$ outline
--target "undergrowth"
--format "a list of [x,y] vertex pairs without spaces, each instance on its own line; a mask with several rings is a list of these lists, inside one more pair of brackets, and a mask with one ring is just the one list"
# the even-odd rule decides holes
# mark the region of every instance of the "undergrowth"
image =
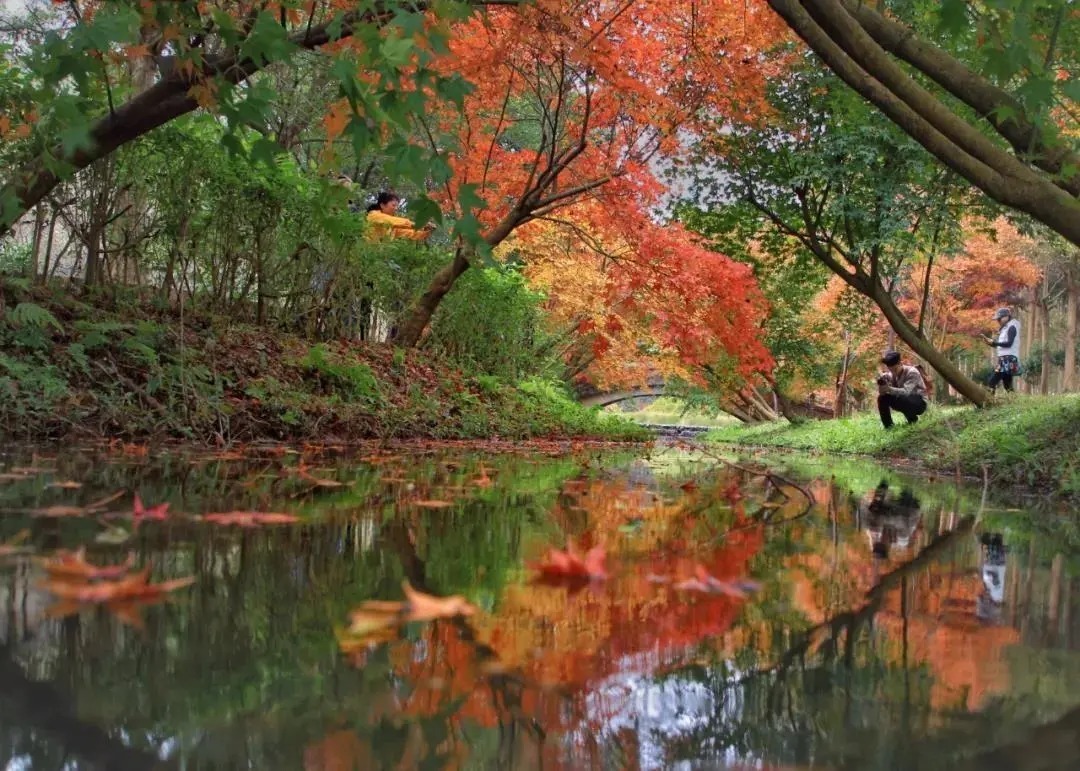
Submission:
[[577,404],[560,384],[536,379],[510,384],[493,376],[468,374],[429,354],[381,345],[335,342],[314,344],[297,336],[189,311],[181,326],[179,315],[165,305],[114,292],[87,302],[66,292],[54,293],[18,279],[0,278],[0,437],[23,440],[104,436],[120,438],[172,437],[200,441],[304,440],[347,441],[372,438],[436,438],[440,439],[578,437],[642,440],[645,433],[633,423]]
[[794,425],[784,421],[750,426],[723,427],[709,432],[706,440],[834,453],[851,453],[918,461],[929,468],[981,477],[984,471],[995,484],[1018,484],[1075,495],[1080,494],[1080,394],[1046,397],[1015,395],[983,410],[971,407],[933,408],[913,425],[898,423],[890,432],[883,429],[877,416],[868,414],[846,419],[815,421]]

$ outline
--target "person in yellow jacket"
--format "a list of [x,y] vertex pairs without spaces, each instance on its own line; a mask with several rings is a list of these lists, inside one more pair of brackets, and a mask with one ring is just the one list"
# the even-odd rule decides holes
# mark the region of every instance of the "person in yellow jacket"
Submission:
[[404,238],[418,241],[423,240],[429,236],[433,228],[430,224],[422,229],[417,229],[411,221],[396,214],[400,200],[398,196],[389,192],[381,192],[377,197],[376,201],[367,208],[368,237],[373,240],[382,240],[388,238]]

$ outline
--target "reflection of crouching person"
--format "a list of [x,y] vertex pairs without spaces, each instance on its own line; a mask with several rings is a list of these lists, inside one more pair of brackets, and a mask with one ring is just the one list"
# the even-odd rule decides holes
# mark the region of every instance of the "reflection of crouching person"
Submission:
[[924,379],[915,367],[901,364],[899,352],[890,351],[880,360],[889,370],[878,375],[878,409],[883,426],[887,429],[893,427],[892,409],[904,415],[909,424],[917,422],[918,416],[924,413],[927,407],[926,395],[927,391]]

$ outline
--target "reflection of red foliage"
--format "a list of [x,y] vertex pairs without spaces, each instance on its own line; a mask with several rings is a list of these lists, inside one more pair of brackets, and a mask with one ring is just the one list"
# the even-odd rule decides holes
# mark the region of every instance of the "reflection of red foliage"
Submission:
[[594,546],[583,556],[577,553],[569,544],[566,550],[550,549],[542,562],[535,566],[540,578],[549,581],[578,581],[601,580],[608,578],[605,566],[606,552],[602,546]]

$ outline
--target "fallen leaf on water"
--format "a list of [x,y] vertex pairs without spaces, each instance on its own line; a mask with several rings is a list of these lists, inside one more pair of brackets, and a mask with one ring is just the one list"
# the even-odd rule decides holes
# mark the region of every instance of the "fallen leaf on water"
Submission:
[[238,511],[215,513],[202,515],[201,520],[215,524],[229,526],[252,527],[275,524],[287,524],[299,522],[300,518],[290,514],[270,512]]
[[403,590],[407,598],[406,611],[406,618],[410,621],[426,621],[441,618],[449,618],[457,616],[471,616],[476,612],[476,608],[472,605],[461,595],[455,595],[444,597],[439,597],[427,594],[414,589],[407,580],[403,582]]
[[122,578],[94,583],[78,583],[55,579],[44,581],[41,586],[59,599],[91,604],[118,601],[149,600],[191,585],[195,580],[194,576],[152,584],[148,583],[150,565],[140,571],[123,576]]
[[20,545],[30,537],[30,529],[23,529],[17,533],[7,541],[0,544],[0,557],[16,555],[25,552],[27,548]]
[[81,483],[71,480],[64,481],[54,482],[48,485],[49,488],[70,490],[75,489],[80,489],[83,485]]
[[125,491],[121,490],[116,492],[95,501],[89,504],[84,508],[88,511],[96,511],[104,508],[125,495]]
[[738,579],[734,581],[724,581],[711,576],[705,567],[699,564],[695,569],[695,576],[690,579],[674,584],[673,588],[682,591],[694,591],[711,594],[718,594],[743,599],[761,587],[756,582],[745,579]]
[[410,502],[414,505],[421,508],[429,508],[433,509],[453,507],[453,502],[442,500],[418,500]]
[[51,577],[59,579],[76,580],[112,579],[125,576],[134,564],[135,555],[130,551],[124,562],[118,565],[98,566],[87,562],[85,558],[85,546],[74,552],[60,552],[51,558],[43,561],[42,566]]
[[551,548],[545,556],[544,561],[534,566],[542,580],[603,580],[607,578],[605,563],[606,559],[606,552],[602,546],[595,546],[582,556],[575,552],[572,546],[568,544],[566,551]]
[[368,601],[350,613],[348,632],[352,635],[366,637],[385,628],[395,626],[401,621],[404,611],[404,603],[393,602]]
[[167,520],[170,503],[166,502],[148,508],[144,506],[138,493],[134,494],[133,511],[133,516],[136,525],[145,520]]
[[31,510],[30,513],[36,517],[52,517],[56,518],[80,516],[90,513],[90,509],[83,507],[67,505],[55,505],[53,506]]
[[317,487],[334,488],[346,486],[344,483],[334,480],[316,477],[304,470],[300,470],[298,473],[303,480]]

